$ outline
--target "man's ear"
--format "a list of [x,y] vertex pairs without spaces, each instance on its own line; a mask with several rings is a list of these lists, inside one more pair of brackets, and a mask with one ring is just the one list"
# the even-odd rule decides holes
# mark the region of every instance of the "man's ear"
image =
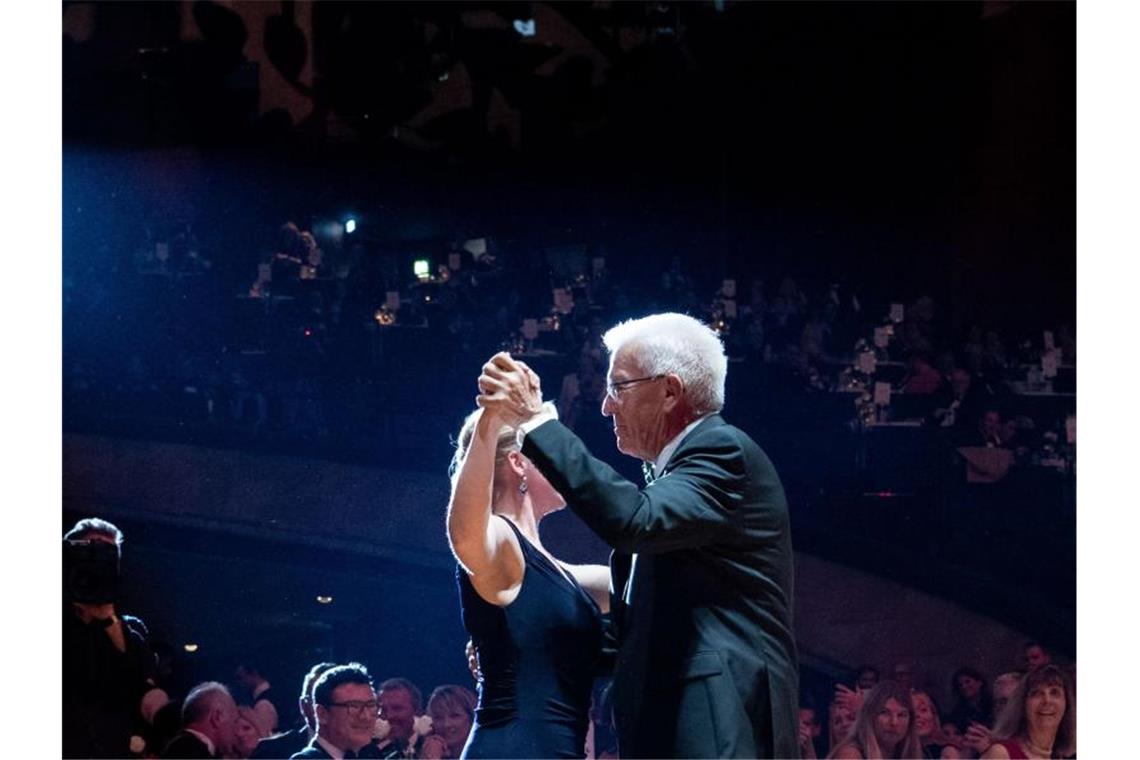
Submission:
[[666,395],[664,405],[665,411],[671,411],[684,397],[685,388],[683,380],[676,373],[670,373],[665,376],[664,380],[666,389]]

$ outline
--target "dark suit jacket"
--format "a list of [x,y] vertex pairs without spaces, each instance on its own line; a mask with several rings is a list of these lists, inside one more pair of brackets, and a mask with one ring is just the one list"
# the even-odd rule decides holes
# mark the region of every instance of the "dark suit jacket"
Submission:
[[309,737],[305,727],[301,727],[289,732],[273,737],[261,739],[250,756],[251,760],[285,760],[306,747],[309,741]]
[[[611,610],[620,640],[615,672],[614,706],[621,757],[797,757],[798,673],[792,626],[792,553],[787,505],[782,485],[767,455],[744,433],[713,414],[688,434],[656,480],[642,490],[590,455],[578,438],[558,422],[547,422],[526,435],[523,450],[590,528],[615,549],[611,562],[615,596]],[[629,583],[629,608],[621,599]],[[638,557],[631,575],[632,553]]]
[[185,731],[181,731],[174,736],[161,753],[160,758],[169,758],[179,760],[201,760],[215,757],[198,737]]
[[291,760],[316,760],[320,759],[327,760],[331,760],[331,755],[320,745],[315,736],[305,748],[297,752],[291,756]]

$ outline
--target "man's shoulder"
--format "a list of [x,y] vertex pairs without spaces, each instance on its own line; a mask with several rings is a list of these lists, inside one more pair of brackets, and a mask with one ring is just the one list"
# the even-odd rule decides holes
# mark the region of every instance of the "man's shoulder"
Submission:
[[290,757],[300,748],[304,748],[309,743],[304,734],[304,728],[299,728],[284,733],[262,739],[258,743],[250,757],[254,760],[277,760]]
[[191,758],[207,758],[211,756],[205,743],[195,735],[185,731],[181,731],[171,739],[162,752],[159,757],[176,759]]
[[738,448],[747,453],[762,453],[760,447],[748,433],[724,420],[720,414],[716,413],[705,418],[682,440],[677,454],[691,450],[730,448]]
[[304,748],[290,756],[290,760],[312,760],[332,757],[328,753],[319,743],[315,737]]

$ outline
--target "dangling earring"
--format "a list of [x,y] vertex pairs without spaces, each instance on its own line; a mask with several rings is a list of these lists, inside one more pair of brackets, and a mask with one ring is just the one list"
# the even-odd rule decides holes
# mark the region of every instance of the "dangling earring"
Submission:
[[520,494],[526,494],[528,490],[528,486],[527,481],[525,476],[523,476],[518,486],[518,490]]

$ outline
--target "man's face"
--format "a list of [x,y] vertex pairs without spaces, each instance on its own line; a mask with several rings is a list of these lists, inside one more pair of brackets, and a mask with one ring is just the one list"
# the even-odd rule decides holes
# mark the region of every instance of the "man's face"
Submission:
[[380,695],[380,717],[384,718],[390,725],[390,737],[405,740],[411,736],[415,717],[411,695],[406,689],[396,688],[382,691]]
[[1033,645],[1025,649],[1025,659],[1028,669],[1033,669],[1050,663],[1051,659],[1047,653],[1038,645]]
[[214,740],[218,751],[219,756],[232,754],[237,743],[237,723],[239,716],[236,704],[232,698],[227,698],[223,704],[220,710],[213,719]]
[[331,744],[343,750],[357,751],[371,741],[377,713],[376,695],[371,686],[361,683],[344,683],[332,690],[329,705],[317,705],[318,729],[319,735]]
[[239,665],[235,672],[235,676],[239,683],[250,690],[254,688],[259,684],[256,675],[244,667]]
[[912,672],[910,666],[905,664],[900,663],[895,665],[892,674],[893,680],[905,689],[910,689],[912,685]]
[[[650,378],[628,351],[623,349],[612,356],[607,381],[611,385],[617,385],[614,395],[608,394],[603,398],[602,409],[603,416],[612,417],[617,446],[622,453],[648,461],[654,460],[666,442],[663,406],[665,399],[665,378]],[[619,385],[628,380],[640,380],[626,385]]]
[[878,672],[872,669],[865,669],[859,673],[857,681],[857,688],[866,690],[872,688],[877,684],[879,680]]

